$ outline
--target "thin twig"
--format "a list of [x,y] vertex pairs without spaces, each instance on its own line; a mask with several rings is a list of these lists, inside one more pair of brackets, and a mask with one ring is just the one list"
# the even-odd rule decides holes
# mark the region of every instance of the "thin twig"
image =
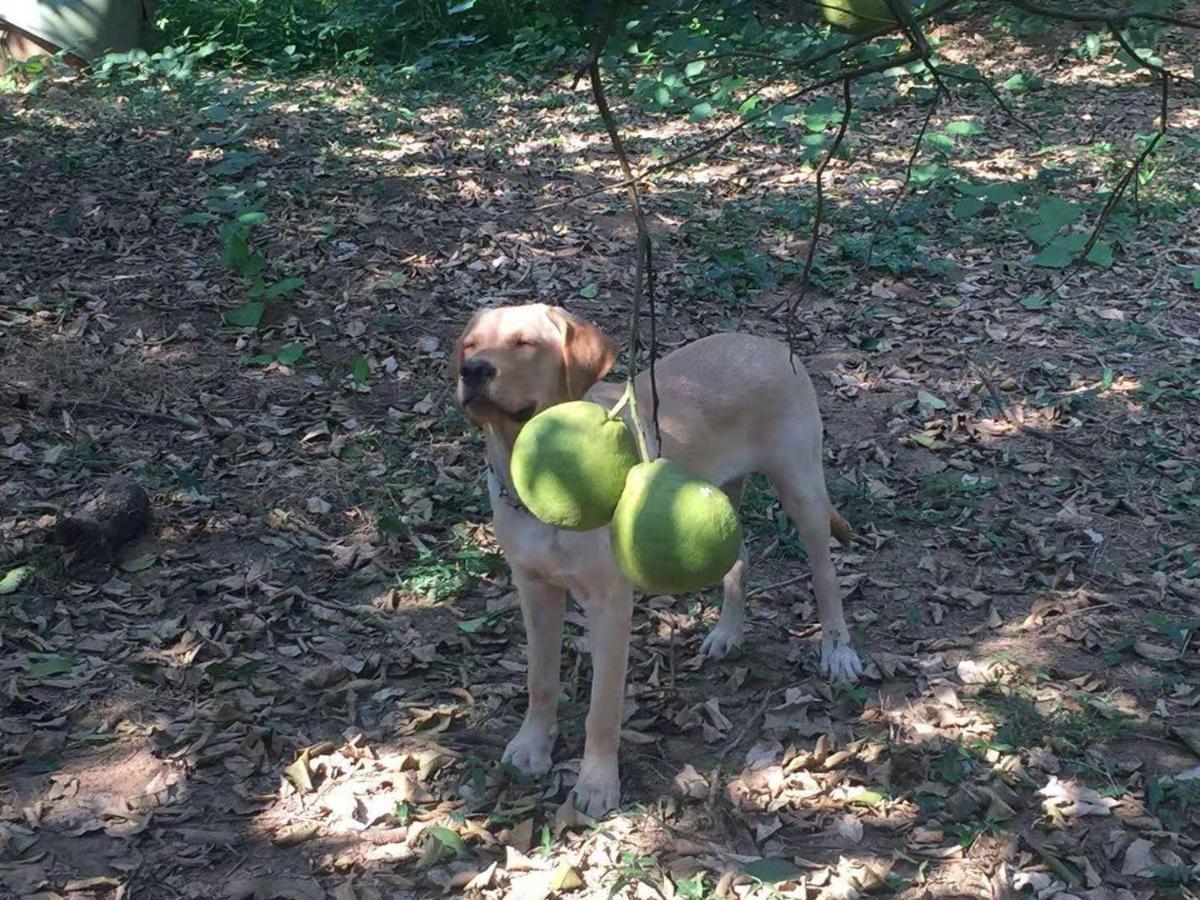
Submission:
[[190,419],[154,410],[86,399],[68,399],[46,396],[38,400],[38,405],[67,410],[88,409],[120,415],[125,415],[182,426],[194,430],[200,430],[205,427],[202,421],[195,419]]
[[985,88],[1010,122],[1024,129],[1036,137],[1040,137],[1040,133],[1036,127],[1019,118],[988,79],[963,73],[956,72],[938,67],[937,71],[942,77],[979,85]]
[[792,301],[788,303],[785,323],[790,362],[794,373],[796,369],[796,359],[795,318],[797,309],[806,295],[811,282],[811,278],[823,218],[824,202],[823,174],[840,147],[848,128],[853,106],[850,77],[843,80],[843,109],[841,121],[834,140],[827,153],[817,167],[815,174],[816,197],[812,228],[805,264],[801,277],[801,283]]
[[[1145,161],[1166,135],[1169,124],[1169,89],[1171,77],[1170,73],[1143,60],[1132,51],[1128,51],[1135,61],[1158,76],[1161,90],[1159,129],[1123,175],[1107,199],[1081,251],[1067,265],[1057,280],[1040,296],[1047,297],[1059,290],[1073,274],[1078,264],[1086,259],[1097,243],[1109,218],[1123,197],[1131,182],[1136,183],[1135,178]],[[1122,46],[1129,47],[1122,39]]]
[[667,170],[698,157],[761,119],[779,107],[793,102],[802,96],[846,80],[854,80],[918,61],[921,56],[913,51],[874,63],[839,72],[794,91],[755,114],[747,117],[729,128],[666,161],[648,167],[636,175],[630,174],[622,181],[604,185],[572,197],[535,207],[534,211],[545,211],[585,199],[612,190],[626,188],[645,180],[651,175]]
[[878,236],[884,224],[891,221],[898,205],[908,190],[916,160],[919,154],[924,138],[943,93],[942,83],[938,82],[928,111],[920,129],[907,163],[904,180],[899,190],[893,198],[886,215],[880,218],[873,230],[867,253],[866,268],[870,269],[873,259],[873,253]]
[[747,599],[751,599],[769,594],[802,581],[809,577],[808,574],[800,574],[782,580],[747,592]]
[[[1129,184],[1136,176],[1144,162],[1166,135],[1169,123],[1169,93],[1170,75],[1164,70],[1158,69],[1161,89],[1161,98],[1159,130],[1147,144],[1120,180],[1104,206],[1079,257],[1085,259],[1098,241],[1102,228],[1123,195]],[[1139,61],[1152,71],[1156,68],[1144,61]],[[1135,59],[1139,58],[1133,53]]]
[[1121,25],[1133,20],[1141,19],[1179,27],[1191,28],[1200,30],[1200,23],[1176,16],[1150,12],[1140,12],[1129,10],[1108,13],[1097,11],[1078,12],[1044,7],[1026,0],[1006,0],[1012,5],[1027,12],[1047,18],[1083,23],[1113,25]]
[[758,707],[734,737],[728,741],[718,755],[718,760],[723,760],[745,737],[752,727],[756,727],[759,719],[763,717],[769,705],[779,692],[780,688],[772,688],[764,696]]
[[640,447],[643,460],[649,462],[637,406],[634,382],[637,371],[637,358],[639,342],[640,314],[644,274],[648,285],[652,312],[652,326],[650,356],[650,373],[652,400],[652,413],[656,442],[656,456],[661,454],[661,438],[658,419],[658,394],[656,382],[655,361],[657,349],[653,315],[653,288],[652,243],[642,210],[637,184],[604,91],[598,60],[593,59],[588,67],[594,99],[611,141],[627,186],[630,204],[638,231],[638,245],[629,335],[626,392],[629,398],[630,416]]

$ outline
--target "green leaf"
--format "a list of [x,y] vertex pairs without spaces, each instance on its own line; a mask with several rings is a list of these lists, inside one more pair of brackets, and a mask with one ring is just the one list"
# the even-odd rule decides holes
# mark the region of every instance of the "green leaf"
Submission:
[[923,390],[919,390],[917,396],[918,402],[923,405],[935,410],[940,410],[945,409],[947,405],[945,401]]
[[218,104],[214,104],[203,108],[199,111],[206,121],[212,124],[222,124],[229,120],[231,114],[228,108]]
[[255,301],[233,310],[225,311],[224,318],[226,323],[232,326],[256,328],[261,320],[265,309],[265,303],[261,301]]
[[1071,235],[1063,238],[1056,239],[1050,243],[1032,259],[1034,264],[1040,266],[1059,269],[1064,268],[1071,263],[1078,248],[1074,246],[1075,242],[1070,240]]
[[1107,268],[1111,266],[1114,260],[1112,246],[1108,242],[1098,241],[1087,255],[1086,260],[1100,267]]
[[795,880],[803,876],[804,870],[788,859],[781,857],[768,857],[759,859],[747,864],[744,869],[745,874],[764,883],[771,884]]
[[910,181],[913,186],[922,186],[928,184],[945,175],[948,171],[945,167],[935,163],[917,165],[913,167]]
[[958,136],[968,136],[982,134],[986,131],[981,125],[973,121],[962,120],[952,122],[946,125],[944,130],[948,134]]
[[306,349],[305,345],[296,343],[284,346],[278,352],[276,357],[279,363],[290,366],[300,361],[304,356]]
[[153,566],[157,561],[158,557],[153,554],[149,554],[120,563],[118,567],[121,571],[128,572],[135,572],[147,570]]
[[933,437],[923,432],[910,434],[910,437],[913,441],[929,449],[933,448],[935,444],[935,441]]
[[268,221],[268,217],[264,212],[258,211],[249,211],[240,214],[237,218],[238,222],[244,225],[251,226],[263,225]]
[[33,576],[35,569],[31,566],[20,566],[8,571],[0,581],[0,595],[5,595],[14,593],[20,588]]
[[981,200],[969,196],[961,198],[955,205],[953,209],[954,216],[961,219],[970,217],[977,214],[985,209],[987,204]]
[[955,146],[953,139],[945,134],[940,132],[930,132],[925,135],[924,142],[935,150],[945,153],[951,152]]
[[1043,84],[1042,80],[1036,75],[1029,75],[1019,72],[1013,75],[1003,82],[1003,86],[1013,93],[1016,94],[1039,90]]
[[1165,792],[1161,781],[1156,777],[1149,777],[1146,782],[1146,806],[1151,813],[1156,812],[1164,798]]
[[265,265],[265,257],[257,251],[251,251],[247,238],[248,230],[246,226],[233,222],[226,222],[219,231],[224,242],[222,253],[222,261],[224,265],[237,271],[245,277],[252,277],[262,270]]
[[1200,267],[1192,268],[1192,287],[1195,289],[1200,290]]
[[1047,296],[1034,296],[1025,298],[1020,301],[1020,305],[1027,310],[1038,310],[1047,308],[1051,306],[1051,299]]
[[685,74],[687,78],[692,78],[703,72],[706,66],[706,62],[703,60],[695,60],[688,63],[685,68]]
[[389,535],[400,535],[405,533],[406,529],[402,522],[394,515],[385,513],[379,516],[376,522],[378,530],[384,534]]
[[1059,227],[1051,224],[1041,223],[1024,229],[1026,236],[1040,247],[1050,242],[1059,231]]
[[982,189],[982,196],[992,203],[997,204],[1016,201],[1020,195],[1019,190],[1016,185],[1005,183],[985,185]]
[[290,276],[275,283],[266,289],[265,295],[270,298],[282,297],[290,293],[303,285],[303,279],[296,276]]
[[428,826],[423,832],[438,841],[444,846],[454,852],[456,856],[469,855],[469,848],[458,833],[445,826]]
[[212,172],[217,175],[238,175],[257,164],[262,159],[262,154],[256,151],[238,151],[225,154],[221,162],[212,168]]
[[664,107],[670,105],[670,92],[667,86],[660,82],[655,89],[654,96],[655,100],[659,105]]
[[598,294],[599,289],[597,283],[591,282],[581,288],[579,291],[580,296],[589,299],[595,298]]
[[476,0],[459,0],[461,1],[449,7],[447,10],[447,15],[458,15],[471,9],[475,6]]
[[274,362],[274,357],[270,354],[258,354],[247,359],[247,364],[254,366],[265,366]]
[[371,377],[371,372],[370,367],[366,360],[360,356],[356,356],[350,361],[349,366],[351,376],[356,383],[361,384],[367,383]]
[[822,132],[832,124],[840,123],[843,114],[831,97],[823,97],[807,107],[804,113],[805,126],[811,132]]
[[216,217],[209,212],[193,212],[184,216],[179,220],[181,225],[188,226],[206,225],[212,222]]
[[1037,213],[1039,220],[1043,223],[1056,227],[1060,227],[1074,223],[1083,214],[1080,205],[1061,200],[1056,197],[1052,197],[1040,205]]
[[887,799],[886,795],[878,791],[865,788],[860,788],[848,797],[849,804],[871,807],[884,803]]
[[466,634],[474,634],[487,624],[488,620],[487,616],[461,621],[457,623],[457,627]]
[[26,673],[27,677],[39,679],[67,673],[73,670],[77,662],[77,658],[65,655],[51,655],[45,657],[40,661],[32,664]]
[[689,121],[696,122],[705,120],[712,117],[716,112],[712,105],[706,101],[701,101],[693,106],[689,116]]

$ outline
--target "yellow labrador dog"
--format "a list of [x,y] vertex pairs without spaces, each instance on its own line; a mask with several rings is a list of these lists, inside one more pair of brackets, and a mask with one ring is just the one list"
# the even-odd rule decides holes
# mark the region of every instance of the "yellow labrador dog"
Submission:
[[[530,775],[548,772],[557,731],[561,650],[566,592],[585,608],[594,665],[584,753],[574,793],[576,808],[598,818],[619,803],[618,747],[631,625],[632,588],[613,561],[607,528],[573,533],[543,524],[520,505],[509,477],[510,450],[523,424],[537,413],[560,402],[585,398],[611,407],[621,393],[621,385],[598,383],[615,361],[615,346],[599,329],[562,310],[541,304],[487,309],[474,316],[459,339],[452,358],[457,401],[471,422],[484,431],[489,468],[488,481],[496,537],[508,558],[528,635],[528,709],[521,727],[506,749],[503,758]],[[748,474],[765,473],[797,527],[810,560],[822,631],[820,670],[831,679],[855,679],[863,669],[850,643],[829,545],[831,533],[847,543],[850,530],[828,500],[822,465],[822,425],[814,390],[804,369],[793,371],[787,347],[772,339],[727,332],[707,337],[674,351],[657,363],[662,454],[724,489],[737,506]],[[702,644],[704,652],[718,659],[740,644],[744,633],[746,560],[745,549],[724,580],[724,601],[717,625]],[[650,410],[650,380],[645,372],[636,381],[640,413]]]

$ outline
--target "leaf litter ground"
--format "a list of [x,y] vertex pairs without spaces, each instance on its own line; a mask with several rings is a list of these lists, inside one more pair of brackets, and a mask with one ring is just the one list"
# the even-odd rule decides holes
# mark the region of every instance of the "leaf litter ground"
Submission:
[[[716,598],[644,598],[637,610],[622,758],[625,810],[593,828],[562,806],[581,747],[589,668],[581,616],[569,615],[560,762],[546,779],[529,784],[496,762],[523,709],[523,636],[514,596],[488,532],[478,439],[451,408],[446,352],[472,310],[494,302],[558,301],[622,334],[634,233],[619,196],[537,211],[614,176],[614,159],[584,93],[537,96],[501,79],[475,98],[418,91],[377,95],[354,83],[213,79],[184,94],[57,84],[33,98],[2,98],[0,406],[0,675],[0,879],[13,897],[232,897],[581,896],[940,896],[1140,897],[1193,890],[1200,873],[1200,746],[1198,498],[1200,409],[1196,152],[1181,143],[1142,190],[1143,228],[1117,222],[1111,265],[1084,267],[1054,292],[1055,268],[1031,265],[1091,188],[1112,178],[1154,105],[1147,81],[965,33],[960,42],[998,78],[1037,71],[1049,88],[1012,99],[1043,141],[1016,132],[987,98],[955,97],[933,119],[949,144],[926,154],[957,174],[906,199],[863,260],[876,221],[897,189],[921,113],[895,96],[856,120],[833,167],[820,284],[801,311],[800,339],[823,401],[830,486],[858,541],[836,559],[867,676],[860,685],[829,687],[813,675],[817,624],[797,541],[763,486],[752,485],[746,507],[754,590],[746,652],[716,665],[697,656]],[[657,233],[665,347],[731,326],[783,336],[777,309],[804,254],[813,185],[784,142],[762,135],[660,179],[645,198]],[[77,506],[112,472],[133,473],[153,495],[156,523],[108,572],[68,573],[43,537],[57,509]],[[246,253],[261,252],[266,296],[222,264],[218,226],[245,214]],[[676,147],[684,129],[621,108],[635,154]],[[1200,108],[1189,98],[1173,101],[1178,131],[1196,137]]]

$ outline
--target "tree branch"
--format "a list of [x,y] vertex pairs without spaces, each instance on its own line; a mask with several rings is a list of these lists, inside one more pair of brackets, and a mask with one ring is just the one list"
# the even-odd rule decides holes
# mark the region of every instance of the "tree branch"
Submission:
[[1200,30],[1200,23],[1181,17],[1149,12],[1141,12],[1130,10],[1106,13],[1097,11],[1080,12],[1046,7],[1028,0],[1006,0],[1009,4],[1032,14],[1052,19],[1090,24],[1122,25],[1132,20],[1146,20],[1174,26]]
[[796,90],[752,116],[747,117],[737,124],[666,161],[648,167],[636,175],[629,174],[623,181],[601,186],[573,197],[535,207],[535,211],[543,211],[576,202],[607,191],[628,188],[652,175],[669,169],[702,155],[709,150],[763,118],[779,107],[792,102],[807,94],[846,80],[854,80],[918,61],[921,55],[912,51],[875,63],[840,72]]
[[843,114],[834,141],[815,171],[816,199],[810,240],[800,286],[792,300],[788,303],[785,324],[790,360],[793,370],[796,371],[795,324],[796,312],[807,293],[811,280],[823,217],[824,197],[823,177],[825,170],[834,157],[840,147],[848,128],[853,106],[853,101],[851,89],[852,79],[846,78],[843,82]]
[[907,163],[904,179],[900,189],[894,197],[886,215],[877,222],[868,247],[866,267],[870,268],[872,262],[874,249],[878,235],[885,222],[891,221],[897,207],[908,190],[916,160],[919,154],[924,138],[943,93],[942,83],[938,82],[935,94],[917,137]]
[[652,418],[656,443],[656,455],[660,454],[662,444],[658,413],[659,401],[656,378],[657,339],[651,237],[645,221],[635,178],[604,92],[598,59],[592,58],[587,68],[596,105],[610,138],[628,189],[629,201],[638,232],[638,244],[628,346],[628,366],[626,388],[635,429],[640,433],[634,383],[637,372],[637,357],[640,340],[640,314],[644,278],[648,294],[651,314],[650,375],[652,398]]

